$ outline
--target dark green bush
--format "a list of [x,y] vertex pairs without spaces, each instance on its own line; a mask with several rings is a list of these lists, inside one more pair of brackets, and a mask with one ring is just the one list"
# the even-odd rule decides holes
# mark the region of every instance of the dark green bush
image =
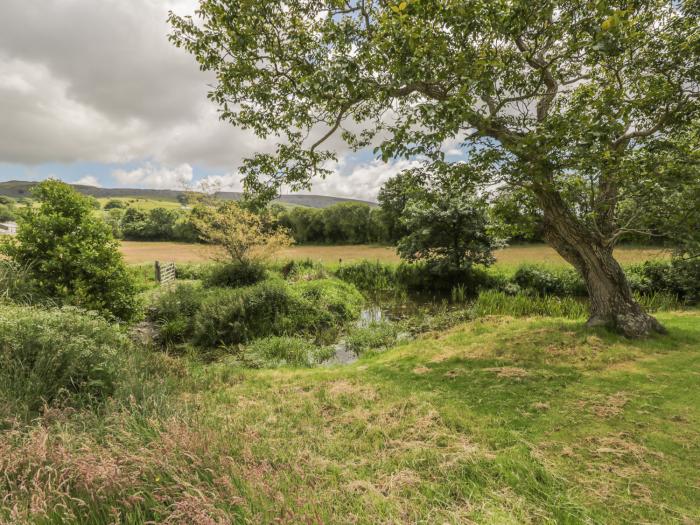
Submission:
[[255,340],[243,352],[243,363],[253,368],[272,368],[282,366],[311,367],[321,363],[334,355],[333,347],[323,346],[318,346],[304,339],[298,337],[278,336],[273,336]]
[[396,278],[398,283],[410,292],[437,294],[448,296],[453,288],[457,286],[463,286],[466,296],[476,296],[480,290],[491,288],[496,285],[495,278],[484,270],[476,267],[458,268],[446,264],[412,263],[401,263],[396,270]]
[[226,345],[244,343],[256,338],[271,335],[279,335],[297,331],[290,316],[291,311],[300,311],[300,301],[283,281],[268,280],[249,287],[233,289],[212,289],[202,303],[194,321],[194,342],[199,346],[212,348]]
[[159,339],[163,344],[182,343],[192,337],[194,329],[194,318],[206,294],[204,290],[196,284],[180,283],[168,289],[164,289],[157,294],[148,314],[150,320],[154,321],[159,327]]
[[191,263],[178,263],[176,266],[176,275],[177,279],[186,280],[203,280],[210,270],[211,264]]
[[306,322],[310,322],[318,329],[329,328],[333,326],[340,325],[355,319],[359,316],[364,299],[354,285],[335,279],[320,279],[311,281],[304,281],[293,284],[293,288],[305,301],[311,305],[311,309],[306,308],[312,319],[307,318]]
[[310,334],[316,336],[321,331],[338,328],[358,316],[362,302],[362,296],[352,285],[331,279],[299,282],[291,285],[282,280],[269,279],[252,286],[234,289],[210,289],[195,316],[193,341],[199,346],[211,348],[248,342],[257,338],[276,335]]
[[37,412],[44,404],[50,405],[56,403],[74,405],[87,401],[100,400],[113,393],[120,373],[120,362],[131,347],[127,336],[99,316],[70,307],[59,309],[41,309],[34,307],[0,306],[0,399],[0,410],[9,406],[14,414],[30,415]]
[[687,304],[695,304],[700,302],[700,258],[682,258],[678,257],[668,261],[648,261],[642,264],[630,266],[625,271],[633,291],[643,295],[649,295],[660,293],[673,295]]
[[284,264],[280,269],[281,275],[286,279],[291,281],[321,279],[327,277],[327,272],[321,263],[308,258],[303,260],[291,260]]
[[513,278],[513,282],[518,285],[521,289],[543,295],[570,296],[578,297],[587,295],[587,290],[585,284],[582,279],[575,270],[567,268],[557,269],[550,269],[542,266],[531,264],[526,264],[519,267]]
[[397,285],[396,274],[396,270],[394,266],[387,264],[380,263],[379,261],[373,262],[363,260],[359,262],[341,265],[335,272],[336,276],[344,281],[351,283],[361,290],[375,292],[383,292],[393,290]]
[[232,262],[213,266],[204,277],[204,285],[207,287],[228,287],[233,288],[251,285],[261,281],[265,278],[266,272],[265,266],[262,263],[253,261],[246,261],[244,262]]

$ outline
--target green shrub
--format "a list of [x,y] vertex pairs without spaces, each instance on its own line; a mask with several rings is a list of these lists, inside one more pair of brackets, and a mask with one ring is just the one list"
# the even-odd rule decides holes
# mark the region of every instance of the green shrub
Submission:
[[578,318],[586,316],[588,312],[588,307],[585,301],[571,297],[544,296],[520,293],[515,295],[509,295],[501,291],[489,290],[480,293],[472,308],[473,315],[478,316],[496,315],[525,316],[546,316],[572,318]]
[[202,303],[194,320],[194,341],[198,346],[213,348],[223,345],[244,343],[256,338],[271,335],[277,335],[296,332],[296,327],[290,318],[290,312],[300,309],[300,301],[283,281],[268,280],[249,287],[234,289],[212,289]]
[[235,289],[211,289],[204,299],[194,320],[194,341],[198,346],[211,348],[248,342],[257,338],[275,335],[317,334],[325,330],[337,329],[358,316],[363,300],[362,296],[353,286],[334,279],[326,279],[290,284],[278,279],[269,279],[252,286]]
[[40,205],[36,207],[25,207],[19,213],[19,232],[13,240],[0,244],[0,253],[8,256],[22,267],[26,267],[44,295],[60,304],[69,304],[96,311],[121,320],[131,320],[140,312],[133,285],[119,250],[119,244],[113,237],[110,227],[94,215],[91,200],[79,194],[70,185],[51,179],[39,183],[32,191]]
[[495,287],[497,282],[494,277],[484,270],[476,267],[458,268],[442,264],[438,265],[426,263],[401,263],[396,270],[396,276],[397,282],[411,292],[436,294],[449,296],[453,287],[462,286],[464,295],[471,296],[476,296],[480,290]]
[[380,263],[379,261],[373,262],[364,260],[354,263],[341,265],[334,273],[337,277],[356,286],[359,290],[374,292],[384,292],[393,290],[397,285],[396,274],[396,270],[394,266],[387,264]]
[[46,302],[45,298],[38,288],[36,281],[32,279],[31,273],[28,266],[21,266],[13,261],[0,259],[0,301],[7,301],[25,305],[29,305]]
[[298,337],[278,336],[273,336],[255,340],[243,352],[243,363],[253,368],[272,368],[281,366],[312,367],[330,358],[335,354],[332,347],[315,345],[307,340]]
[[176,266],[176,278],[183,280],[203,280],[210,270],[211,264],[206,264],[178,263]]
[[313,306],[313,314],[316,318],[314,324],[317,328],[321,328],[344,324],[355,319],[359,316],[364,300],[357,288],[351,284],[335,279],[320,279],[311,281],[304,281],[293,284],[293,289],[300,294],[302,298]]
[[629,266],[626,270],[626,274],[633,291],[641,295],[650,295],[661,293],[675,296],[686,304],[695,304],[700,302],[700,258],[682,258],[678,257],[668,261],[648,261],[642,264]]
[[0,405],[9,406],[15,414],[30,415],[37,412],[44,404],[50,405],[58,402],[73,405],[86,401],[99,400],[113,393],[120,370],[120,361],[130,349],[129,339],[120,331],[95,314],[87,313],[71,307],[59,309],[41,309],[33,307],[0,306],[0,396],[4,401]]
[[519,267],[513,278],[513,282],[518,285],[521,289],[526,290],[542,295],[571,296],[582,297],[587,295],[587,290],[585,284],[582,279],[575,270],[568,268],[557,269],[555,270],[532,264],[526,264]]
[[328,277],[328,273],[324,266],[319,262],[308,258],[303,260],[291,260],[282,265],[279,271],[284,278],[291,281],[324,279]]
[[265,266],[261,262],[251,261],[238,262],[238,261],[213,266],[204,277],[204,285],[207,287],[229,287],[233,288],[251,285],[261,281],[265,278],[266,272]]
[[194,329],[194,319],[206,294],[199,285],[187,283],[179,283],[172,287],[161,291],[156,296],[148,314],[150,320],[154,321],[159,327],[159,339],[163,344],[182,343],[192,337]]
[[373,322],[366,326],[356,328],[349,333],[346,338],[346,348],[359,356],[370,350],[384,350],[389,348],[397,342],[398,328],[396,324],[385,321]]

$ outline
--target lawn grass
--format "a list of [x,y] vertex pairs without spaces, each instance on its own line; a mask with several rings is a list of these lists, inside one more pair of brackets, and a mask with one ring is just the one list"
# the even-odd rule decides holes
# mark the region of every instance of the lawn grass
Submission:
[[[370,245],[346,245],[336,246],[314,245],[298,245],[285,249],[277,255],[277,259],[311,259],[327,264],[336,264],[341,260],[345,263],[364,259],[389,263],[398,263],[400,260],[393,247]],[[152,262],[156,260],[180,262],[200,262],[208,260],[200,245],[168,242],[144,242],[122,241],[122,251],[128,263]],[[545,245],[525,245],[510,247],[496,251],[497,265],[507,271],[513,270],[522,263],[538,263],[554,266],[562,266],[567,264],[553,249]],[[636,263],[654,259],[665,259],[669,257],[668,252],[657,248],[623,246],[616,250],[615,255],[622,264]]]
[[102,415],[58,413],[36,422],[30,432],[11,431],[0,437],[1,502],[21,518],[33,509],[50,517],[41,523],[59,523],[62,515],[91,516],[89,523],[123,522],[224,523],[696,523],[700,516],[700,318],[698,310],[658,314],[671,334],[634,342],[599,330],[585,329],[581,320],[494,317],[481,319],[365,357],[351,365],[311,369],[242,370],[225,362],[203,365],[165,356],[143,384],[172,385],[168,395],[151,394],[107,407]]

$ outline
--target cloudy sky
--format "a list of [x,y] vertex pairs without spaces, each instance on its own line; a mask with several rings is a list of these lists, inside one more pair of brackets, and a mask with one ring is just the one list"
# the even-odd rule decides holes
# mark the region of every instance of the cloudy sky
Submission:
[[[206,98],[207,84],[212,79],[200,71],[192,57],[168,44],[166,17],[170,8],[180,14],[193,13],[196,0],[0,0],[0,180],[39,180],[49,177],[105,187],[182,188],[183,184],[192,185],[205,178],[218,182],[225,189],[241,189],[236,169],[243,158],[272,145],[218,120],[215,107]],[[387,165],[373,159],[371,152],[341,153],[333,177],[313,183],[312,193],[373,199],[382,183],[412,162],[400,161]]]

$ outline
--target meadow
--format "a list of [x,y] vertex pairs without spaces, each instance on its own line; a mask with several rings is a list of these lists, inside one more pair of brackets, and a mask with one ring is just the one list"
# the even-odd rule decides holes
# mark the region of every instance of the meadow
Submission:
[[406,342],[384,352],[367,354],[351,365],[304,369],[245,370],[226,360],[208,364],[156,352],[132,358],[135,392],[117,395],[99,411],[48,409],[25,430],[8,428],[0,434],[1,504],[0,523],[346,523],[351,524],[402,523],[696,523],[700,516],[700,369],[700,313],[690,311],[659,314],[672,335],[635,341],[584,327],[579,319],[490,317],[476,320]]
[[[297,245],[280,251],[277,255],[277,259],[310,259],[326,264],[364,260],[397,263],[401,261],[393,247],[370,245]],[[156,260],[178,262],[203,262],[210,259],[210,254],[200,245],[184,243],[121,241],[121,247],[125,260],[131,264],[151,262]],[[532,263],[559,266],[568,264],[552,249],[545,244],[511,246],[495,252],[498,265],[511,268],[524,263]],[[668,251],[657,248],[626,246],[620,246],[614,254],[623,265],[642,262],[648,260],[667,260],[670,256]]]

